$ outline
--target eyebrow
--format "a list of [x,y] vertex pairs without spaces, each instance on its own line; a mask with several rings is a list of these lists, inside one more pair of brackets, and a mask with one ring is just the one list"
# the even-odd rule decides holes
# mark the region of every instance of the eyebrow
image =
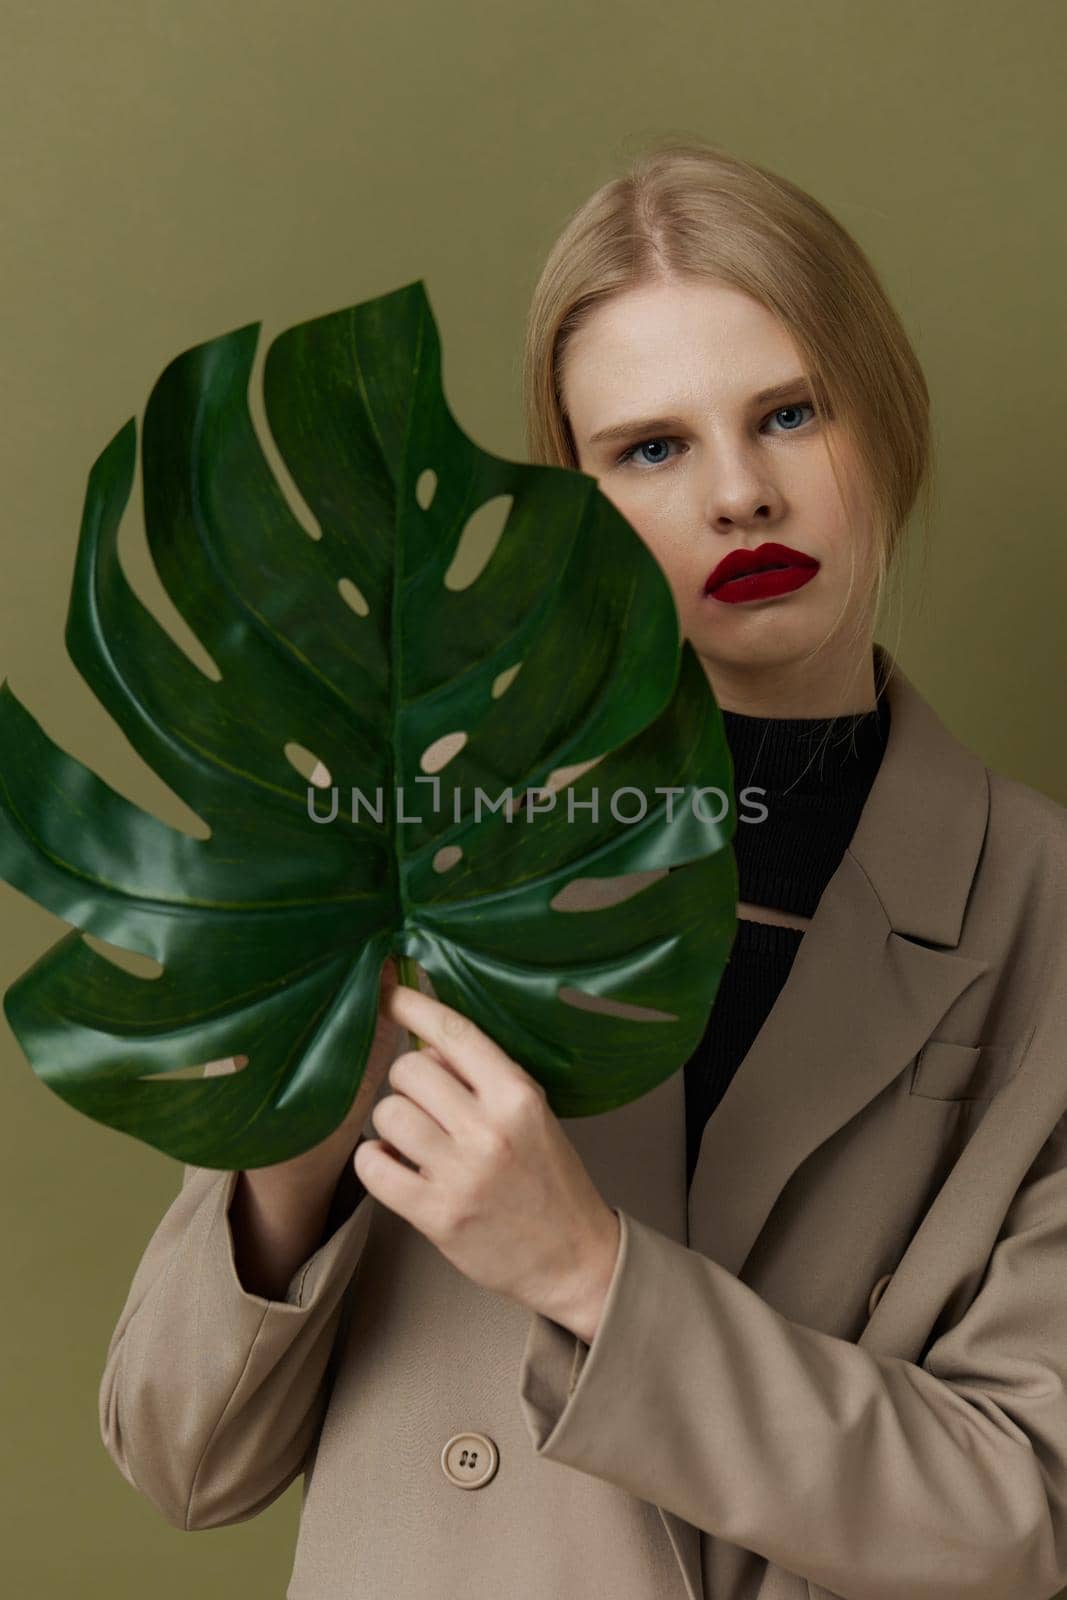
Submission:
[[[592,445],[602,441],[626,438],[639,433],[644,434],[672,428],[682,428],[686,425],[683,419],[671,415],[641,418],[612,425],[591,435],[588,443]],[[801,374],[788,380],[760,391],[752,397],[752,404],[766,404],[793,396],[799,388],[810,387],[808,378]]]

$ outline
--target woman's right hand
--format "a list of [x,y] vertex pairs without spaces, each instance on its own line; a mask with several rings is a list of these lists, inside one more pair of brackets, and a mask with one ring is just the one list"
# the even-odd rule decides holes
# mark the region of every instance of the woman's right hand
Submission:
[[[399,981],[394,957],[388,957],[383,965],[379,990],[379,1009],[375,1031],[362,1078],[351,1107],[342,1122],[324,1140],[294,1158],[254,1170],[277,1176],[279,1181],[295,1188],[320,1189],[325,1181],[336,1179],[355,1149],[382,1082],[392,1063],[408,1046],[408,1031],[381,1014],[380,1003],[386,992]],[[248,1056],[239,1055],[205,1065],[204,1077],[237,1071],[247,1065]]]

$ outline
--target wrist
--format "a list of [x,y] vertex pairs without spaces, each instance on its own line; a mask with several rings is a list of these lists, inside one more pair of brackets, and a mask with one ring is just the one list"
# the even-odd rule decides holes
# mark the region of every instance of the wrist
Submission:
[[607,1217],[602,1230],[588,1252],[562,1305],[546,1312],[549,1317],[591,1346],[602,1318],[604,1305],[616,1268],[621,1239],[621,1225],[614,1210],[607,1208]]

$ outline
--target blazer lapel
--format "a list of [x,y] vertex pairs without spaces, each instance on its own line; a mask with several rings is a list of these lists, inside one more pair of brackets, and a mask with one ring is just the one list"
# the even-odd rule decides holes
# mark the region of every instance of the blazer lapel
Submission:
[[[888,745],[849,847],[819,902],[782,991],[706,1127],[688,1197],[686,1242],[738,1275],[782,1189],[804,1159],[866,1105],[916,1054],[958,996],[989,964],[956,952],[964,910],[988,819],[988,783],[984,764],[956,740],[881,645],[874,649],[894,669],[887,688],[891,713]],[[684,1120],[684,1074],[674,1074],[679,1117]]]
[[987,967],[985,962],[917,944],[890,928],[879,900],[857,861],[846,853],[797,952],[787,983],[705,1129],[688,1201],[688,1243],[738,1275],[784,1185],[807,1156],[861,1110],[914,1057],[959,994]]

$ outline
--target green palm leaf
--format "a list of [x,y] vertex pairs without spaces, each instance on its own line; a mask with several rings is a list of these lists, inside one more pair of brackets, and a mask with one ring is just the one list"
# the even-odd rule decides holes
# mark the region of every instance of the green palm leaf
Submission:
[[[670,589],[653,556],[588,475],[491,457],[462,434],[443,400],[437,330],[421,283],[291,328],[273,340],[265,361],[264,402],[273,438],[322,533],[313,539],[295,518],[259,446],[245,399],[261,324],[251,324],[178,355],[153,387],[142,425],[146,539],[164,588],[218,667],[218,680],[205,676],[132,592],[117,559],[117,536],[136,466],[132,417],[96,460],[89,477],[65,640],[77,669],[141,755],[211,831],[193,838],[138,808],[51,740],[5,682],[0,682],[0,877],[74,926],[7,990],[4,1012],[35,1073],[81,1112],[193,1165],[244,1169],[288,1159],[328,1136],[352,1105],[375,1028],[380,968],[390,952],[423,964],[441,1000],[467,1014],[542,1083],[558,1116],[596,1114],[640,1096],[678,1068],[700,1039],[735,932],[732,769],[718,709],[692,647],[681,643]],[[507,522],[485,569],[463,588],[447,581],[464,529],[477,509],[498,495],[511,498]],[[572,882],[645,872],[650,881],[621,903],[598,910],[558,910],[552,903]],[[536,815],[490,808],[582,763],[586,768]],[[135,974],[90,946],[79,930],[161,964],[158,976]],[[207,1079],[166,1075],[237,1052],[250,1057],[242,1072]],[[323,762],[332,788],[310,789],[287,744]],[[722,824],[692,799],[698,787],[716,787],[732,799]],[[423,755],[450,735],[461,747],[436,773]]]

